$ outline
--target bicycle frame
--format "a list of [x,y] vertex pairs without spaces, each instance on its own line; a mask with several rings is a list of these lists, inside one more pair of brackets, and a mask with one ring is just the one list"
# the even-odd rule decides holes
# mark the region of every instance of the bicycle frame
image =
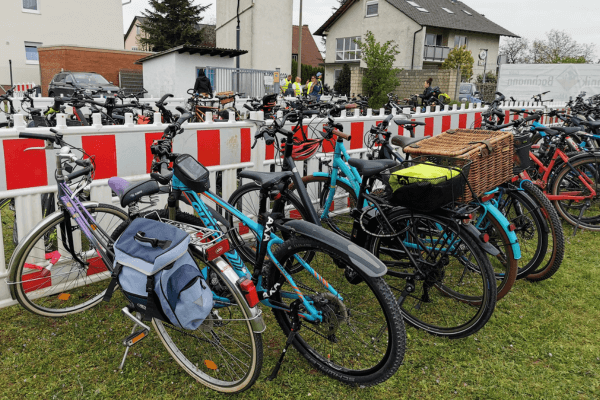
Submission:
[[[545,166],[532,152],[528,153],[532,161],[537,165],[538,169],[543,175],[540,182],[536,183],[545,193],[549,200],[553,201],[562,200],[572,200],[579,201],[595,197],[596,193],[595,189],[591,186],[593,180],[576,170],[574,168],[569,161],[569,157],[557,147],[548,166]],[[580,196],[568,194],[554,195],[547,192],[547,185],[552,171],[559,157],[572,171],[591,193],[587,196]],[[535,183],[530,177],[526,170],[524,171],[518,176],[522,179],[531,181]]]
[[[267,242],[261,241],[257,254],[265,250],[261,246],[266,246],[266,254],[293,288],[295,292],[280,292],[282,297],[301,301],[308,313],[298,313],[303,318],[312,322],[322,321],[322,315],[312,304],[309,298],[304,296],[291,276],[274,256],[271,249],[273,245],[284,243],[282,239],[271,233],[265,236],[265,227],[248,217],[214,193],[207,191],[202,194],[236,217],[260,238],[269,237]],[[202,221],[205,227],[216,230],[220,229],[218,223],[212,216],[207,207],[198,195],[184,184],[174,175],[172,181],[173,190],[182,192],[188,199]],[[262,276],[258,276],[256,287],[262,303],[270,307],[284,310],[290,313],[291,309],[284,304],[269,300],[269,294],[277,288],[264,288],[262,282]],[[233,249],[223,255],[232,266],[238,277],[248,277],[248,271],[244,265],[238,253]],[[343,299],[332,286],[301,258],[295,255],[295,259],[310,273],[331,293],[343,301]],[[261,270],[263,259],[259,258],[255,270]]]

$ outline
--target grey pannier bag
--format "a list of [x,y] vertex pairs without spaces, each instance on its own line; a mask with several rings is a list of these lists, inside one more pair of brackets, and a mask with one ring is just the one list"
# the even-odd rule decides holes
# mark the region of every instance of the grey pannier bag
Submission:
[[194,330],[200,326],[213,307],[213,294],[202,274],[188,250],[190,238],[186,232],[171,225],[149,219],[137,218],[129,225],[114,245],[115,258],[112,282],[107,291],[107,296],[111,294],[117,280],[125,294],[137,311],[143,314],[145,320],[152,318],[158,318],[181,328]]

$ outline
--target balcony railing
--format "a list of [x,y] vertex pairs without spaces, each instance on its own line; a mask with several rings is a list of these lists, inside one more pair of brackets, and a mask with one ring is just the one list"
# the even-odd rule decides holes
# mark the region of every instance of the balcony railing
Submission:
[[447,58],[450,48],[448,47],[438,46],[424,45],[424,53],[423,57],[424,61],[438,61],[442,62]]

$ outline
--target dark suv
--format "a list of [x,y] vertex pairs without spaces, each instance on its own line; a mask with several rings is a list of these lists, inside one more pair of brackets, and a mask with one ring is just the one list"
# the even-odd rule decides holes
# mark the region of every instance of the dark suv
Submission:
[[99,74],[92,72],[62,72],[55,75],[48,87],[48,96],[53,97],[62,95],[67,96],[73,94],[75,88],[80,88],[85,89],[100,95],[105,95],[118,92],[119,87],[114,85]]

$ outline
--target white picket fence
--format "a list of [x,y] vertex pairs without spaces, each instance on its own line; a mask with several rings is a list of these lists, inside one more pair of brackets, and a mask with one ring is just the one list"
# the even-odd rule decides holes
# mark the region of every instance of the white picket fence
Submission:
[[[268,170],[277,160],[268,157],[267,148],[262,140],[250,152],[248,136],[253,140],[258,125],[249,120],[235,121],[232,117],[228,122],[214,123],[208,115],[206,123],[184,123],[185,132],[174,140],[174,152],[192,154],[200,159],[216,151],[210,146],[204,146],[201,141],[204,136],[218,132],[217,139],[220,155],[220,165],[209,166],[211,187],[215,188],[218,171],[222,174],[222,197],[227,200],[238,185],[237,169]],[[163,131],[166,126],[160,122],[160,114],[156,114],[154,120],[159,121],[152,125],[133,125],[133,115],[126,114],[125,125],[113,126],[101,126],[100,115],[94,115],[92,127],[66,127],[66,116],[61,114],[57,117],[58,126],[68,143],[81,147],[82,137],[114,137],[116,141],[115,171],[120,176],[132,182],[150,179],[146,173],[144,156],[139,154],[145,152],[145,135]],[[56,185],[52,179],[54,166],[54,151],[46,149],[46,162],[48,170],[48,186],[41,186],[7,190],[7,176],[0,176],[0,198],[14,198],[19,239],[23,238],[42,219],[40,195],[44,193],[56,192]],[[432,128],[418,127],[416,134],[419,138],[427,133],[432,136],[441,133],[442,129],[459,128],[460,124],[470,127],[485,109],[472,104],[466,109],[463,104],[460,108],[455,105],[449,110],[440,112],[438,108],[422,113],[412,114],[412,119],[432,124]],[[345,111],[335,121],[342,124],[345,132],[352,133],[353,139],[347,147],[353,157],[363,157],[369,150],[362,145],[364,132],[383,118],[368,111],[367,116],[360,116],[357,109],[347,115]],[[16,115],[14,128],[0,130],[0,174],[7,174],[4,141],[18,138],[19,132],[25,131],[49,134],[49,128],[25,128],[25,122],[22,115]],[[8,272],[5,260],[9,254],[5,254],[4,242],[0,240],[0,291],[0,308],[17,303],[11,298],[6,280]],[[106,178],[93,181],[91,193],[91,200],[118,206],[118,198],[113,197]],[[564,108],[564,103],[543,105],[520,102],[516,104],[506,103],[503,108],[525,108],[532,111],[549,107]],[[329,155],[320,152],[315,157],[304,162],[306,168],[298,168],[310,175],[320,169],[320,160]],[[319,131],[326,120],[314,118],[304,122]],[[264,120],[262,113],[251,112],[250,120]],[[166,203],[166,197],[162,196],[156,208],[162,208]],[[171,106],[183,99],[170,99]],[[0,222],[0,238],[5,225]],[[243,157],[244,152],[250,153],[249,160]],[[48,98],[40,98],[40,102],[53,100]],[[293,125],[289,124],[286,128],[291,129]]]

